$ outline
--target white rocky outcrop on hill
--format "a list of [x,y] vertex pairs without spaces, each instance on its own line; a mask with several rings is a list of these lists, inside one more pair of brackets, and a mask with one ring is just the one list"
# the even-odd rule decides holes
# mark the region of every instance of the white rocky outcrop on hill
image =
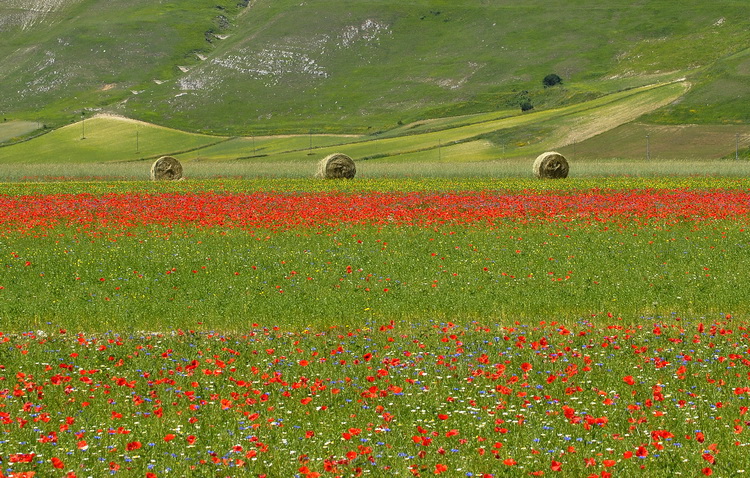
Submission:
[[46,16],[51,13],[57,11],[70,4],[78,3],[81,0],[4,0],[2,6],[9,12],[4,15],[0,15],[0,31],[8,30],[12,28],[19,28],[23,30],[27,30],[38,24],[43,22]]
[[290,75],[300,75],[318,79],[328,78],[330,74],[327,67],[329,54],[334,51],[354,48],[356,44],[374,46],[385,36],[391,34],[390,27],[386,24],[370,19],[347,25],[335,31],[322,33],[312,37],[286,36],[272,44],[235,49],[207,61],[205,65],[183,72],[187,74],[177,82],[181,90],[192,91],[219,88],[226,75],[241,76],[262,82],[267,86],[277,85]]

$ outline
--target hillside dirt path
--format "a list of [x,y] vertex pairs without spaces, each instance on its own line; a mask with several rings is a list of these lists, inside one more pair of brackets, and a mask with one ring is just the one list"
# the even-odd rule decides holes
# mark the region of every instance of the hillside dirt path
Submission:
[[595,113],[581,115],[569,128],[562,128],[555,139],[557,143],[563,146],[581,142],[632,121],[644,115],[652,112],[673,102],[687,92],[691,85],[682,79],[671,83],[682,83],[684,90],[678,97],[671,96],[658,101],[651,101],[647,98],[640,99],[636,102],[607,107],[607,114]]

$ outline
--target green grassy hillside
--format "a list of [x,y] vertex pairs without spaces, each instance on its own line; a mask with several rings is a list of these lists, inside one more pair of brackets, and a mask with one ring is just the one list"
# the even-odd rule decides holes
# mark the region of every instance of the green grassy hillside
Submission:
[[[0,85],[0,113],[9,119],[23,119],[55,127],[81,120],[81,114],[114,113],[184,130],[231,136],[248,136],[281,133],[341,133],[374,134],[418,121],[518,108],[525,101],[537,111],[573,104],[627,88],[686,76],[694,86],[681,102],[650,114],[648,121],[656,123],[748,124],[750,117],[749,19],[745,0],[689,1],[658,0],[626,2],[575,0],[559,4],[542,1],[439,0],[423,1],[372,0],[364,2],[277,0],[178,0],[113,2],[105,0],[6,0],[0,4]],[[552,72],[562,77],[563,85],[544,89],[542,79]]]
[[164,154],[173,154],[207,146],[226,140],[222,138],[183,132],[117,117],[97,116],[55,130],[25,142],[0,148],[0,161],[7,164],[72,163],[101,163],[136,160],[143,158],[154,158]]
[[1,114],[42,121],[55,126],[78,119],[82,109],[95,110],[115,107],[160,81],[173,81],[180,71],[177,66],[198,62],[198,55],[209,54],[214,36],[229,24],[226,18],[236,15],[240,10],[235,1],[219,0],[208,2],[201,0],[172,1],[130,0],[126,3],[97,0],[6,0],[0,3],[0,60],[0,83],[4,92],[0,97]]

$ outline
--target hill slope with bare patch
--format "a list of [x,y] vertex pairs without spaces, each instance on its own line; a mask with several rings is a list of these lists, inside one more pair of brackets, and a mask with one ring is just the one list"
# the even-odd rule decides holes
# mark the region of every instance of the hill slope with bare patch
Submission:
[[[750,24],[744,1],[628,2],[574,0],[559,8],[541,0],[523,2],[374,0],[366,2],[269,0],[204,2],[199,0],[133,0],[125,3],[102,0],[9,0],[0,4],[0,82],[3,86],[0,109],[4,116],[58,126],[101,112],[115,113],[186,130],[228,135],[313,132],[373,134],[419,120],[526,107],[538,110],[573,104],[627,88],[687,77],[695,86],[680,103],[651,114],[650,121],[665,123],[750,123],[750,70],[747,65]],[[552,72],[562,77],[563,84],[545,89],[541,79]]]

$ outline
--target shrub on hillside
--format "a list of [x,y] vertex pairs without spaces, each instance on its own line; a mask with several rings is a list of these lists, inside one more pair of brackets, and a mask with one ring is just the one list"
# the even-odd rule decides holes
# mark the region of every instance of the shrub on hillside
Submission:
[[544,77],[543,82],[543,84],[545,88],[554,86],[562,83],[562,78],[558,75],[553,73]]

